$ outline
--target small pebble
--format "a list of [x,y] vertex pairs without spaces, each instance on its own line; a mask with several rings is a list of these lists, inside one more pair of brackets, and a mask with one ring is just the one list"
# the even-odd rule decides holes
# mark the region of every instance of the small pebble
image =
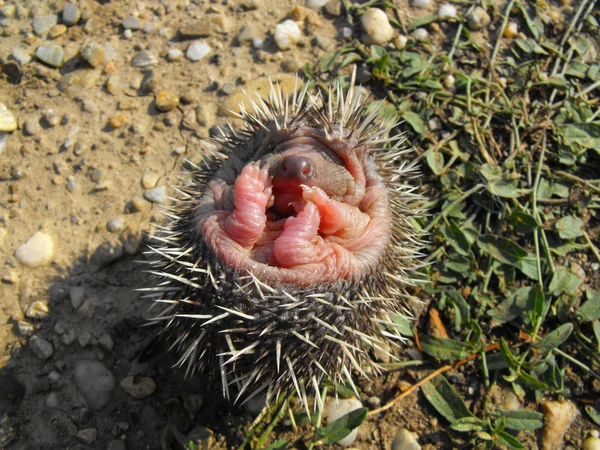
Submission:
[[64,62],[64,50],[59,44],[48,42],[43,44],[37,48],[35,54],[38,59],[47,64],[53,67],[57,67],[58,68],[62,66]]
[[444,4],[439,8],[438,12],[438,16],[441,17],[456,17],[457,15],[457,10],[455,6],[450,4]]
[[582,450],[600,450],[600,438],[599,438],[595,436],[591,436],[586,439],[585,440],[582,447]]
[[383,10],[376,8],[368,8],[361,18],[361,24],[363,29],[366,34],[368,43],[378,44],[382,45],[387,43],[392,39],[394,32],[387,15]]
[[[326,412],[327,422],[331,423],[350,412],[363,407],[362,403],[357,398],[343,399],[339,399],[331,398],[326,406]],[[349,446],[355,441],[358,433],[358,429],[355,429],[344,438],[336,442],[342,446]]]
[[115,379],[109,370],[100,362],[83,360],[78,362],[73,372],[75,383],[85,399],[88,407],[95,410],[100,410],[111,400],[113,392],[116,386]]
[[394,39],[394,43],[395,47],[399,50],[403,50],[406,46],[408,41],[408,37],[404,35],[400,34],[399,36]]
[[120,128],[129,123],[129,119],[127,115],[124,113],[118,113],[118,114],[110,118],[108,122],[110,126],[114,129]]
[[424,9],[428,8],[431,2],[431,0],[412,0],[411,5],[413,7],[417,8]]
[[42,38],[46,37],[50,29],[58,23],[58,16],[54,14],[42,16],[37,16],[33,18],[32,24],[33,28],[33,32],[38,36]]
[[81,58],[90,64],[94,68],[98,67],[104,63],[105,57],[105,51],[104,47],[93,41],[87,41],[82,47],[79,54]]
[[25,314],[26,318],[37,320],[42,320],[47,318],[49,313],[49,309],[48,305],[46,301],[39,300],[32,303],[29,307]]
[[54,353],[54,348],[52,344],[48,341],[44,339],[37,336],[33,336],[29,342],[29,346],[32,351],[38,358],[42,360],[46,360],[50,358]]
[[186,57],[191,61],[195,62],[200,60],[207,56],[212,50],[210,46],[203,42],[199,41],[195,41],[190,44],[187,49],[186,53]]
[[292,20],[287,20],[283,22],[276,25],[274,35],[275,40],[277,45],[280,50],[285,50],[289,49],[300,41],[302,33],[297,23]]
[[17,121],[12,112],[2,103],[0,103],[0,133],[4,133],[11,132],[17,129]]
[[55,25],[49,30],[48,35],[51,39],[55,39],[60,36],[64,34],[67,30],[67,26],[63,24],[58,24],[56,25]]
[[126,39],[131,39],[133,37],[133,33],[131,29],[125,29],[123,33],[123,37]]
[[75,180],[72,176],[69,176],[67,179],[66,187],[69,192],[74,192],[77,186],[77,184]]
[[306,7],[312,9],[319,9],[326,5],[327,4],[327,0],[306,0]]
[[152,378],[146,377],[133,376],[129,376],[122,380],[120,384],[121,389],[134,399],[143,399],[149,396],[155,392],[157,386],[155,382]]
[[252,40],[252,44],[254,48],[258,49],[262,49],[264,46],[264,39],[259,38],[255,38]]
[[122,23],[122,27],[125,29],[129,29],[134,31],[142,28],[141,22],[140,22],[139,18],[138,18],[134,16],[130,16],[125,19],[124,19]]
[[160,111],[167,112],[172,110],[179,106],[179,100],[178,96],[168,91],[161,91],[156,95],[155,104],[156,108]]
[[508,38],[513,38],[517,36],[518,34],[518,25],[514,22],[509,22],[504,30],[504,36]]
[[97,438],[97,432],[96,428],[87,428],[78,431],[76,436],[78,440],[85,444],[89,445],[95,442]]
[[58,396],[56,392],[50,392],[46,398],[45,401],[45,406],[50,409],[53,409],[58,407],[59,403]]
[[326,5],[325,7],[325,11],[329,14],[333,16],[337,17],[341,15],[343,11],[342,5],[342,1],[340,0],[329,0]]
[[14,5],[7,4],[5,5],[0,7],[0,15],[3,17],[7,19],[13,19],[15,15],[16,11],[16,6]]
[[120,440],[113,440],[108,443],[107,450],[126,450],[126,446],[124,441]]
[[179,49],[169,49],[167,53],[167,59],[170,61],[175,61],[180,60],[183,56],[183,52]]
[[20,336],[23,337],[27,337],[32,336],[35,330],[34,325],[29,322],[23,320],[19,320],[18,322],[17,320],[17,328]]
[[148,67],[154,65],[158,63],[157,58],[149,51],[145,50],[139,52],[132,58],[131,63],[132,66],[142,68]]
[[421,447],[418,442],[413,433],[402,427],[396,434],[392,443],[391,450],[421,450]]
[[46,109],[44,112],[43,117],[44,121],[49,127],[53,127],[59,124],[60,120],[60,118],[58,114],[51,109]]
[[11,54],[11,59],[15,60],[19,65],[24,65],[28,64],[31,60],[31,56],[29,52],[21,47],[16,47],[12,49]]
[[144,191],[144,198],[149,201],[153,203],[161,204],[165,204],[167,200],[166,193],[166,186],[163,185]]
[[70,2],[64,4],[62,12],[62,21],[65,25],[70,26],[77,24],[81,17],[81,13],[78,6]]
[[118,260],[122,258],[124,254],[124,250],[122,244],[117,241],[107,241],[98,246],[90,258],[90,263],[97,266],[103,267],[113,263]]
[[114,342],[109,334],[103,334],[98,341],[99,344],[105,351],[110,352],[113,350],[114,346]]
[[52,383],[56,383],[60,378],[60,374],[56,371],[52,370],[48,375],[48,380]]
[[116,232],[122,230],[124,225],[123,220],[122,218],[112,218],[114,219],[110,219],[107,223],[107,230],[110,232]]
[[36,232],[23,244],[15,250],[15,256],[18,261],[25,266],[33,268],[47,264],[52,261],[54,254],[54,243],[52,237],[42,232]]
[[238,39],[240,43],[249,42],[258,37],[258,32],[255,27],[255,26],[249,23],[243,26],[238,36]]
[[466,16],[468,27],[472,30],[476,31],[487,27],[490,23],[491,19],[488,13],[487,13],[482,7],[478,6]]
[[91,340],[92,336],[88,331],[82,331],[77,338],[79,345],[83,348],[87,347],[89,344]]
[[142,186],[146,189],[151,189],[157,186],[158,182],[160,178],[160,175],[154,172],[145,172],[142,176]]
[[558,450],[564,448],[564,436],[579,413],[577,406],[572,401],[543,401],[541,404],[541,409],[544,415],[545,422],[541,437],[541,448],[544,450]]
[[72,286],[69,290],[70,301],[73,308],[78,309],[84,301],[85,295],[85,288],[78,286]]
[[418,41],[424,41],[428,39],[429,35],[428,31],[424,28],[417,28],[411,33],[411,37]]

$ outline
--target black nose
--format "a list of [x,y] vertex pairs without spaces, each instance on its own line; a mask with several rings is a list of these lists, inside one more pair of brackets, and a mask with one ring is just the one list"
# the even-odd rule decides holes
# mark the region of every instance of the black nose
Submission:
[[287,157],[281,162],[280,169],[280,175],[283,177],[296,179],[303,182],[309,180],[313,174],[313,168],[311,162],[307,157],[292,155]]

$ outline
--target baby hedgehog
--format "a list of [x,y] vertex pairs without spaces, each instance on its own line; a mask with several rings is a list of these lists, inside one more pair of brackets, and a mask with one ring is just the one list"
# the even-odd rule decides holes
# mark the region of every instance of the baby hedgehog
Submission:
[[188,375],[203,371],[220,377],[225,398],[246,401],[259,394],[269,399],[295,390],[306,406],[309,391],[315,392],[315,407],[321,409],[320,386],[325,379],[354,388],[353,370],[365,376],[381,369],[372,358],[376,350],[387,354],[401,340],[395,319],[408,315],[406,285],[411,284],[422,246],[414,220],[420,215],[421,197],[407,181],[414,173],[415,164],[407,161],[402,136],[387,137],[396,124],[378,117],[378,107],[369,108],[364,97],[357,94],[353,78],[346,92],[338,85],[327,93],[310,94],[307,84],[288,100],[279,87],[272,85],[268,100],[248,98],[252,108],[240,107],[245,129],[217,138],[200,164],[190,170],[190,181],[176,189],[180,198],[165,212],[170,222],[156,232],[150,265],[158,281],[149,294],[162,309],[152,321],[161,323],[164,336]]

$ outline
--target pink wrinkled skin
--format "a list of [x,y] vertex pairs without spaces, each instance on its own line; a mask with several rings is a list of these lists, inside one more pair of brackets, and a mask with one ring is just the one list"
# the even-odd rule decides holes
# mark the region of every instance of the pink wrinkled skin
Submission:
[[224,264],[242,273],[247,270],[265,282],[303,286],[340,280],[357,280],[371,272],[384,251],[390,237],[390,217],[387,190],[365,146],[358,146],[350,140],[328,141],[309,129],[280,144],[277,152],[246,164],[232,184],[218,177],[209,183],[197,215],[197,230],[214,253]]

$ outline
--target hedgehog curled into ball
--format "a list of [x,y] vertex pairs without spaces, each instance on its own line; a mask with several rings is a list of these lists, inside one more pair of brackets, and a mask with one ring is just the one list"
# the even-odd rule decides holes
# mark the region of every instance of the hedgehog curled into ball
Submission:
[[[272,87],[268,100],[251,100],[253,112],[242,108],[245,129],[218,138],[200,165],[194,166],[189,183],[177,188],[180,198],[166,214],[171,221],[159,230],[150,263],[158,281],[150,294],[162,309],[153,320],[163,324],[162,332],[179,358],[177,365],[186,366],[186,373],[205,372],[220,377],[225,397],[246,401],[259,393],[268,398],[296,390],[305,406],[309,390],[318,394],[324,379],[354,387],[352,372],[379,371],[381,367],[371,358],[376,350],[387,353],[400,339],[394,317],[407,314],[405,285],[411,284],[411,271],[417,266],[421,243],[413,221],[419,214],[420,197],[407,182],[415,167],[407,162],[401,136],[386,137],[396,124],[379,120],[377,107],[368,109],[364,98],[357,95],[352,82],[346,93],[339,86],[325,94],[310,95],[307,85],[287,100],[278,87]],[[322,408],[321,399],[315,395],[315,408]]]

